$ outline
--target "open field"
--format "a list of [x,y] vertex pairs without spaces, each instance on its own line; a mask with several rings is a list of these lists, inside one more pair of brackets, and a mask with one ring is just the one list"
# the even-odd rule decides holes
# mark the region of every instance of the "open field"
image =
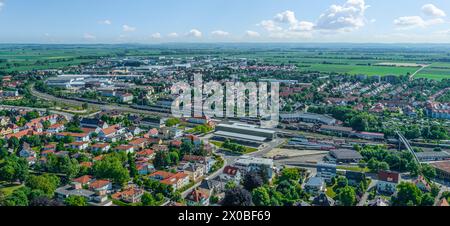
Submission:
[[298,74],[313,72],[348,74],[352,75],[363,74],[371,76],[376,75],[407,75],[415,72],[423,65],[431,65],[417,74],[414,78],[427,78],[439,80],[450,77],[450,46],[445,46],[441,48],[422,46],[410,47],[390,45],[385,46],[345,45],[280,45],[244,44],[238,45],[228,44],[200,44],[196,45],[186,44],[166,44],[162,45],[0,45],[0,75],[7,73],[41,69],[58,69],[76,65],[93,63],[101,57],[113,57],[122,58],[128,56],[155,57],[163,56],[176,58],[191,57],[218,57],[254,59],[257,63],[273,64],[278,65],[283,64],[296,65]]

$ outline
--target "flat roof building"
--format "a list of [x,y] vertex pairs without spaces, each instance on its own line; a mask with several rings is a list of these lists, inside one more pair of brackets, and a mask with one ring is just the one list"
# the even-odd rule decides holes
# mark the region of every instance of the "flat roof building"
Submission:
[[280,114],[280,120],[283,122],[304,122],[315,123],[319,124],[332,125],[336,124],[336,120],[332,117],[325,115],[318,114],[312,113],[290,113],[286,114]]

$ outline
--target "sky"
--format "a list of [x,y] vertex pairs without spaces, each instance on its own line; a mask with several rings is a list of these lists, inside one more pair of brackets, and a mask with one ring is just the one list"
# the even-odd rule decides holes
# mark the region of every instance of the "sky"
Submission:
[[0,43],[144,43],[191,42],[302,42],[310,43],[319,42],[394,43],[450,43],[450,0],[444,0],[30,0],[0,0]]

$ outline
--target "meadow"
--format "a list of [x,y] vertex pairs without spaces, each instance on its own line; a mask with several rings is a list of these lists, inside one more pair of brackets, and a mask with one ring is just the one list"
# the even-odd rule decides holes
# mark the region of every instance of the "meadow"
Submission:
[[[0,75],[6,73],[45,69],[56,69],[83,64],[91,64],[101,57],[119,57],[132,56],[153,57],[157,56],[176,57],[198,57],[202,56],[252,59],[266,64],[279,65],[287,64],[296,65],[299,73],[317,72],[355,75],[362,74],[371,76],[376,75],[409,75],[420,69],[416,64],[424,64],[429,66],[416,75],[416,78],[426,78],[439,80],[450,77],[450,46],[431,46],[361,45],[334,45],[330,44],[300,45],[292,45],[274,44],[270,45],[258,44],[166,44],[162,45],[0,45]],[[402,64],[413,64],[409,66],[384,65],[397,63]]]

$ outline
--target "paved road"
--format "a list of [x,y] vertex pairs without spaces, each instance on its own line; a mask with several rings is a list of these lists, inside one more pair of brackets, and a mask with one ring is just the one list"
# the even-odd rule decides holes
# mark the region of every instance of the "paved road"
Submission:
[[[103,110],[114,110],[127,113],[150,115],[156,116],[167,117],[170,115],[168,114],[143,110],[134,109],[129,107],[110,104],[110,105],[95,104],[91,103],[87,103],[90,107],[97,108]],[[76,106],[82,106],[86,102],[74,100],[56,97],[36,90],[33,84],[30,88],[30,92],[35,96],[42,99],[49,101],[55,101],[64,104],[70,104]]]
[[[226,166],[229,164],[226,157],[222,154],[216,152],[216,154],[220,155],[224,160],[224,164],[221,169],[218,170],[211,174],[206,177],[207,179],[211,179],[215,178],[221,174]],[[192,192],[195,189],[200,186],[202,181],[201,181],[197,183],[190,188],[185,191],[181,194],[183,198],[187,197],[191,191]],[[214,150],[217,150],[217,146],[216,148],[213,144],[210,145],[213,145]]]
[[372,189],[372,188],[376,186],[377,182],[376,180],[372,179],[371,183],[369,185],[367,190],[361,198],[361,199],[357,205],[358,206],[364,206],[366,203],[369,196],[369,195],[368,191]]

